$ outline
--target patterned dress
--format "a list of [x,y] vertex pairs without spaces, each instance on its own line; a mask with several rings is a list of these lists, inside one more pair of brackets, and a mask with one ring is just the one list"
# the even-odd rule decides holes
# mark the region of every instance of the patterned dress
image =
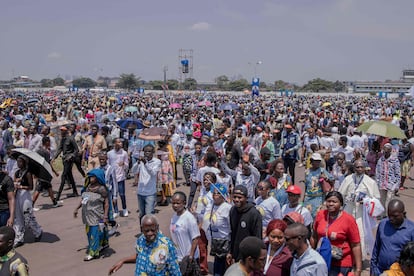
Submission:
[[305,173],[305,189],[304,206],[309,209],[312,215],[312,218],[315,218],[316,214],[319,210],[324,200],[323,198],[324,196],[321,184],[319,181],[321,174],[324,174],[329,180],[333,181],[334,179],[332,175],[323,168],[317,168],[316,170],[308,169]]
[[158,175],[158,179],[159,189],[160,191],[162,189],[162,185],[165,185],[165,195],[168,196],[172,196],[174,192],[174,186],[173,188],[174,181],[173,168],[170,161],[169,157],[169,153],[170,152],[166,151],[159,150],[158,155],[161,161],[161,169]]

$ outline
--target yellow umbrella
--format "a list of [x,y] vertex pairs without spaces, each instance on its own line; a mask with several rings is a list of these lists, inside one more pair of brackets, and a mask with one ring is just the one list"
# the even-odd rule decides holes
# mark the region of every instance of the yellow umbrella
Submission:
[[322,104],[322,107],[327,107],[333,105],[329,102],[326,102]]

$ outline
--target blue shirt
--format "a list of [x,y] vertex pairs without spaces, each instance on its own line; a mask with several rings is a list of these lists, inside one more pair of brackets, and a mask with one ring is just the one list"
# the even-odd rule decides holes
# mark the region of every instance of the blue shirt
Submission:
[[414,222],[407,219],[397,228],[396,228],[390,223],[389,219],[385,219],[380,222],[378,228],[374,248],[372,253],[371,262],[371,274],[376,275],[380,275],[383,271],[388,269],[395,262],[396,262],[400,255],[400,252],[405,244],[406,244],[410,241],[414,241]]
[[176,249],[174,245],[170,239],[162,234],[158,232],[156,239],[153,243],[148,244],[144,235],[141,235],[137,240],[136,247],[136,251],[137,255],[136,262],[135,276],[151,275],[155,276],[176,275],[180,276],[181,274],[176,253]]

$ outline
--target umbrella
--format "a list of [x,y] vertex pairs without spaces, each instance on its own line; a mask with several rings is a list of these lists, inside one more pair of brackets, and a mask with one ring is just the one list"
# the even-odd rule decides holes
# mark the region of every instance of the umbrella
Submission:
[[143,127],[143,125],[141,121],[137,119],[129,118],[124,118],[126,119],[121,119],[115,122],[123,129],[126,129],[131,126],[135,126],[138,129],[142,129]]
[[57,121],[55,124],[51,125],[51,128],[55,128],[68,125],[72,124],[75,122],[68,120],[60,120],[62,121]]
[[48,181],[51,181],[53,177],[52,176],[53,172],[52,169],[50,165],[42,156],[35,152],[31,150],[24,148],[14,148],[16,149],[12,149],[12,155],[16,158],[21,155],[25,156],[29,159],[28,170],[30,172],[34,175],[36,176],[40,179]]
[[333,105],[329,102],[326,102],[322,104],[322,107],[327,107]]
[[132,112],[130,113],[137,112],[138,112],[138,108],[135,106],[129,106],[125,107],[124,111],[127,112]]
[[141,131],[138,137],[139,138],[143,140],[152,141],[159,140],[163,140],[168,133],[168,132],[167,128],[159,127],[153,127],[151,128],[145,129]]
[[182,108],[182,105],[179,103],[173,103],[169,105],[169,108],[178,108],[176,109]]
[[219,106],[219,110],[230,110],[228,111],[235,109],[239,109],[239,106],[237,104],[229,103],[225,103],[227,104],[223,104]]
[[197,106],[204,106],[209,107],[213,105],[210,101],[205,100],[205,101],[198,102]]
[[361,131],[366,133],[373,134],[385,137],[392,138],[397,138],[402,139],[406,138],[406,136],[403,131],[402,129],[401,129],[397,126],[391,123],[384,121],[369,121],[364,123],[357,128],[358,131]]
[[33,98],[29,99],[25,102],[28,104],[33,104],[39,102],[39,99],[37,98]]

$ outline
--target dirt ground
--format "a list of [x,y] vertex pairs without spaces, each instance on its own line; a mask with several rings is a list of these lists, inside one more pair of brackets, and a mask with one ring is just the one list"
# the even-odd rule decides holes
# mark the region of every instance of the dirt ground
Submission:
[[[126,187],[127,208],[130,212],[129,217],[122,217],[116,220],[120,223],[119,235],[110,238],[110,247],[104,251],[104,257],[88,262],[83,261],[87,244],[85,228],[80,217],[73,219],[73,211],[79,202],[81,198],[65,198],[71,191],[64,191],[62,198],[64,202],[62,207],[52,209],[50,198],[41,196],[35,206],[42,209],[34,214],[44,230],[41,242],[34,243],[34,239],[30,231],[26,231],[25,244],[16,250],[28,259],[30,270],[30,275],[34,276],[57,275],[79,276],[90,275],[107,275],[109,268],[121,258],[135,253],[134,248],[136,240],[135,236],[139,231],[136,190],[132,185],[132,180],[127,180]],[[405,203],[409,219],[414,219],[414,188],[413,181],[407,180],[406,186],[410,188],[401,192],[401,198]],[[173,211],[171,205],[166,207],[157,207],[161,231],[169,236],[168,228]],[[135,264],[125,264],[114,276],[134,275]],[[79,188],[83,181],[75,167],[73,171]],[[304,168],[297,168],[296,174],[299,181],[304,178]],[[53,183],[54,190],[58,189],[61,178],[54,178]],[[190,188],[183,186],[178,188],[188,194]],[[181,177],[181,169],[179,165],[178,172]],[[362,275],[369,275],[367,269]]]

